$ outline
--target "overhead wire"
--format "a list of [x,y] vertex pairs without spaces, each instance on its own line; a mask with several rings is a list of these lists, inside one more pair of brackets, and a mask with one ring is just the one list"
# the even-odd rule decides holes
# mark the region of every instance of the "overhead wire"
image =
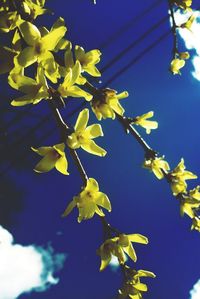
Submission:
[[141,12],[136,16],[135,16],[128,22],[118,30],[116,31],[107,38],[106,41],[105,41],[99,45],[99,49],[102,49],[107,47],[111,44],[115,42],[118,38],[126,32],[139,21],[147,14],[160,5],[163,1],[161,0],[157,0],[144,10]]
[[[122,74],[138,61],[146,54],[170,34],[170,30],[169,30],[162,35],[151,44],[147,47],[141,52],[124,67],[113,75],[105,84],[104,82],[104,86],[106,86],[112,82],[118,77]],[[45,123],[51,119],[51,114],[50,114],[45,117],[35,126],[29,131],[33,132],[39,128]],[[149,34],[158,28],[168,17],[166,16],[154,25],[148,30]],[[84,106],[85,106],[85,102],[83,102],[75,109],[66,115],[67,118],[70,118]],[[15,162],[14,159],[8,166],[7,168],[0,173],[0,175],[4,174],[12,167]],[[139,38],[137,42],[136,41],[137,44],[143,40],[148,34],[143,33],[143,38]],[[26,134],[20,139],[20,143],[26,139],[28,135],[29,134]],[[45,139],[49,136],[49,130],[48,133],[44,135]],[[124,55],[129,51],[124,49],[122,52],[126,51],[125,52]],[[135,47],[132,45],[136,43],[131,43],[132,47]],[[120,54],[120,58],[124,56],[123,55],[121,56]],[[130,45],[126,48],[126,49],[130,47]],[[50,132],[51,134],[52,132],[52,128]],[[15,145],[15,147],[18,143],[18,141]],[[156,1],[157,3],[161,1]],[[53,131],[56,129],[55,127]]]
[[[162,0],[157,0],[148,7],[142,11],[136,16],[135,16],[128,22],[118,30],[116,31],[108,37],[107,37],[105,41],[99,45],[99,49],[103,50],[103,49],[107,47],[123,35],[126,31],[130,30],[132,26],[133,26],[143,18],[149,13],[154,9],[159,6],[162,2]],[[22,112],[20,113],[19,111],[19,116],[15,116],[7,125],[6,123],[6,129],[17,122],[19,120],[17,119],[22,119],[26,114],[30,115],[30,111],[32,108],[32,106],[30,106]],[[107,66],[106,70],[108,68]],[[103,69],[102,73],[104,71]]]

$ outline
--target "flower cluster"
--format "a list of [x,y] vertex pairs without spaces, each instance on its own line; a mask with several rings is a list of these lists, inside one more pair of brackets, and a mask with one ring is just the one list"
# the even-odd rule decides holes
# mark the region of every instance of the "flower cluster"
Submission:
[[67,140],[67,144],[70,148],[75,149],[82,147],[81,148],[90,153],[93,154],[100,156],[104,156],[106,155],[106,151],[102,148],[97,145],[93,140],[93,139],[103,135],[103,132],[100,124],[94,124],[87,127],[87,125],[89,118],[89,110],[87,109],[83,109],[85,110],[81,111],[76,122],[74,129],[74,133],[68,136]]
[[[85,109],[80,112],[78,117],[74,128],[74,132],[70,134],[66,137],[66,143],[70,149],[76,149],[81,148],[90,153],[98,156],[102,156],[102,157],[106,155],[106,151],[95,143],[93,139],[100,136],[103,136],[103,132],[100,124],[94,124],[87,127],[87,125],[89,118],[89,109]],[[40,173],[49,171],[55,167],[58,171],[64,174],[69,174],[67,171],[68,163],[65,154],[65,142],[57,145],[45,147],[41,147],[37,149],[36,148],[32,148],[36,153],[45,157],[35,166],[35,171],[40,172]],[[19,105],[21,103],[22,99],[14,102],[15,105]],[[25,102],[25,97],[23,99]]]
[[63,214],[63,217],[68,216],[71,211],[77,206],[77,207],[79,211],[78,222],[89,219],[93,217],[96,212],[101,217],[105,216],[101,208],[102,207],[109,211],[110,213],[111,209],[111,205],[107,195],[102,192],[99,191],[99,186],[97,182],[94,178],[89,178],[86,185],[80,193],[80,194],[74,197],[65,210]]
[[149,120],[150,117],[151,119],[154,115],[154,112],[152,111],[149,112],[144,114],[140,116],[135,117],[132,122],[133,124],[138,125],[146,129],[146,133],[149,134],[150,134],[152,129],[157,129],[158,127],[158,123],[155,121]]
[[134,299],[142,299],[142,292],[146,292],[148,289],[146,284],[143,283],[142,284],[140,279],[143,277],[147,277],[154,278],[156,277],[154,273],[149,271],[143,270],[139,270],[137,271],[127,266],[124,267],[125,274],[127,277],[127,279],[124,283],[122,287],[119,291],[119,298],[124,299],[128,297]]
[[172,4],[173,3],[179,7],[180,8],[186,10],[191,10],[191,8],[190,8],[192,4],[192,0],[172,0]]
[[170,68],[171,73],[175,75],[177,74],[181,74],[180,69],[184,67],[185,65],[185,60],[189,59],[190,57],[189,53],[187,52],[183,52],[179,53],[176,53],[176,58],[175,58],[171,61]]
[[120,100],[125,98],[128,97],[128,93],[129,92],[125,91],[119,94],[114,90],[112,89],[107,88],[102,90],[94,96],[91,102],[91,105],[92,109],[96,116],[98,120],[109,118],[115,119],[116,113],[123,116],[124,110],[119,101]]
[[104,270],[107,267],[111,260],[112,256],[116,256],[117,257],[120,264],[124,264],[126,260],[126,258],[125,254],[127,254],[135,263],[137,259],[136,253],[131,243],[132,242],[140,243],[142,244],[146,244],[148,243],[148,239],[144,236],[139,234],[132,234],[128,235],[124,234],[119,234],[119,236],[109,239],[106,240],[100,247],[97,252],[100,256],[101,258],[101,262],[100,271]]
[[191,190],[187,191],[187,185],[186,181],[192,179],[196,179],[197,177],[195,174],[187,170],[184,163],[184,159],[182,158],[178,165],[172,170],[170,172],[170,167],[167,161],[164,160],[164,157],[158,157],[156,156],[151,158],[146,158],[143,164],[143,167],[148,169],[153,172],[158,179],[166,178],[170,185],[173,195],[177,197],[180,202],[180,211],[181,215],[187,214],[191,218],[193,222],[191,229],[199,230],[199,218],[198,213],[200,206],[200,185]]

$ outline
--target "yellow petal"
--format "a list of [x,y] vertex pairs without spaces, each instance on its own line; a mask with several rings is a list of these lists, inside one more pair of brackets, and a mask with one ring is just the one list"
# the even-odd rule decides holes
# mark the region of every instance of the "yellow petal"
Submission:
[[68,216],[71,211],[73,210],[76,205],[76,202],[74,198],[69,204],[62,215],[62,217],[64,217]]
[[65,35],[66,29],[67,31],[66,27],[62,26],[57,28],[51,31],[46,35],[42,38],[42,42],[46,49],[52,51],[53,51],[56,46],[61,38]]
[[139,234],[129,234],[128,237],[131,242],[134,242],[144,244],[148,244],[148,238],[143,235]]
[[81,66],[79,62],[80,61],[76,61],[76,62],[73,68],[72,69],[72,76],[70,84],[72,85],[75,84],[81,73]]
[[96,144],[93,140],[89,140],[88,143],[84,144],[81,144],[81,148],[90,153],[95,155],[103,157],[105,156],[107,152],[102,148]]
[[47,172],[53,169],[55,165],[56,161],[57,160],[52,158],[52,154],[51,152],[44,156],[44,158],[35,166],[34,171],[35,171],[39,173]]
[[68,164],[67,160],[65,156],[61,157],[57,160],[57,161],[55,165],[55,168],[60,172],[65,175],[68,175],[69,174],[67,170],[68,168]]
[[145,292],[148,290],[147,285],[142,283],[136,283],[138,284],[134,284],[134,288],[135,288],[140,291]]
[[137,261],[137,258],[136,253],[131,243],[129,246],[125,247],[123,247],[123,249],[131,259],[135,262]]
[[35,55],[35,52],[33,47],[26,47],[26,48],[22,50],[22,52],[16,57],[16,61],[19,62],[17,63],[23,67],[27,67],[31,65],[32,64],[37,61],[37,55]]
[[99,206],[96,206],[95,211],[100,217],[104,217],[105,215],[102,210],[97,207]]
[[38,154],[42,156],[44,156],[50,152],[52,151],[52,147],[41,147],[37,148],[31,147],[32,150]]
[[85,131],[86,135],[87,133],[90,140],[91,139],[99,137],[104,135],[102,129],[102,128],[100,124],[95,124],[88,126]]
[[89,111],[86,107],[86,109],[84,109],[80,112],[78,117],[74,128],[75,128],[75,131],[81,131],[86,129],[89,118]]
[[96,204],[106,209],[110,212],[111,212],[111,204],[108,197],[107,196],[107,195],[101,192],[99,192],[98,191],[97,196],[95,199]]
[[97,181],[93,178],[89,178],[87,181],[87,184],[85,188],[86,191],[91,191],[95,192],[99,191],[99,186]]
[[85,53],[84,49],[81,47],[77,45],[75,47],[75,56],[78,61],[80,59],[81,61],[82,57],[84,57]]
[[81,98],[85,98],[86,101],[90,101],[91,100],[93,96],[87,92],[86,92],[77,86],[73,86],[75,85],[68,87],[68,89],[66,95],[69,96]]
[[157,276],[152,272],[144,270],[138,270],[138,273],[139,277],[149,277],[154,278]]
[[21,97],[17,98],[13,100],[12,99],[11,105],[16,107],[25,106],[23,105],[33,104],[34,100],[34,95],[28,94],[30,95],[25,95]]
[[83,69],[87,72],[87,73],[94,77],[100,77],[101,75],[101,74],[97,68],[93,65],[92,65],[90,66],[89,66]]
[[52,147],[62,156],[64,155],[65,145],[64,143],[59,143],[61,144],[57,144]]
[[33,46],[35,44],[37,40],[41,38],[41,36],[40,32],[36,26],[29,22],[25,21],[19,25],[19,29],[25,41],[29,46]]

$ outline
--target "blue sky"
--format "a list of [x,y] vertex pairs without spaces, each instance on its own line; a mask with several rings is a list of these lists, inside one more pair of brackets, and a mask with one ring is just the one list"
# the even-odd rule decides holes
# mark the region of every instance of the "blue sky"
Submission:
[[[60,139],[55,127],[53,118],[38,126],[34,133],[31,129],[39,123],[41,118],[50,113],[44,102],[34,107],[25,116],[8,128],[8,135],[14,140],[27,135],[26,141],[25,158],[19,153],[23,150],[19,143],[11,148],[0,170],[5,173],[2,179],[5,194],[1,201],[2,215],[6,215],[2,224],[12,233],[17,243],[25,245],[34,244],[45,247],[50,243],[55,251],[68,254],[63,267],[58,273],[59,283],[42,293],[34,292],[23,295],[18,298],[43,299],[110,299],[115,297],[121,282],[120,270],[113,272],[111,268],[99,273],[100,258],[96,254],[96,249],[102,244],[102,226],[97,216],[78,225],[76,209],[65,219],[61,218],[61,214],[74,195],[78,194],[82,183],[77,171],[70,159],[70,176],[65,177],[55,171],[39,175],[32,171],[39,158],[30,150],[30,146],[50,145]],[[103,120],[102,125],[105,136],[97,142],[109,152],[105,158],[96,157],[79,150],[80,156],[89,176],[98,180],[101,190],[109,196],[114,211],[107,216],[108,220],[113,226],[126,233],[140,233],[149,237],[149,245],[136,245],[138,261],[134,267],[152,271],[157,275],[156,279],[148,279],[149,292],[143,298],[176,299],[189,299],[189,292],[200,277],[199,246],[199,232],[190,231],[190,219],[180,217],[178,201],[173,197],[166,181],[159,181],[149,172],[141,167],[144,157],[143,151],[131,136],[127,136],[117,122],[112,120]],[[102,74],[102,86],[117,72],[139,55],[140,59],[108,86],[120,92],[127,89],[129,97],[122,102],[128,116],[136,116],[153,110],[160,127],[147,136],[144,130],[139,130],[143,136],[155,150],[165,157],[173,169],[184,156],[186,168],[200,176],[200,167],[199,152],[200,146],[199,129],[199,96],[200,84],[191,74],[193,67],[192,62],[188,61],[180,76],[173,76],[168,70],[172,55],[172,38],[170,34],[141,57],[141,53],[169,29],[169,23],[167,19],[161,25],[133,48],[114,65]],[[137,1],[137,5],[130,1],[98,0],[95,6],[88,0],[50,1],[46,5],[55,12],[54,16],[40,17],[37,24],[50,26],[60,16],[64,17],[68,30],[68,37],[74,45],[78,44],[88,50],[100,47],[102,55],[100,70],[114,57],[167,15],[168,8],[165,1],[161,1],[141,18],[141,14],[154,2],[150,1]],[[14,118],[15,113],[20,113],[25,108],[9,108],[4,119],[5,125]],[[73,99],[62,113],[65,118],[82,100]],[[19,163],[10,165],[14,151]],[[189,187],[193,188],[199,184],[199,180],[189,182]],[[73,125],[77,115],[68,119],[69,123]],[[127,29],[121,35],[119,30],[128,24]],[[91,114],[91,123],[95,121],[95,116]],[[10,206],[6,205],[3,200],[9,200]],[[113,36],[118,32],[118,36],[115,40]],[[185,44],[181,42],[183,49]],[[137,21],[132,21],[137,17]]]

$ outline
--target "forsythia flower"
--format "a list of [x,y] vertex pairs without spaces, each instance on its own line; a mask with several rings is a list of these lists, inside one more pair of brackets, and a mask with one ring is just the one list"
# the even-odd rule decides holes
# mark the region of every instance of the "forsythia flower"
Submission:
[[70,96],[75,97],[82,97],[89,101],[92,99],[92,95],[91,95],[80,88],[73,84],[77,83],[77,81],[81,73],[81,66],[79,62],[78,60],[75,65],[71,68],[69,68],[64,79],[62,84],[60,84],[57,90],[63,98]]
[[15,29],[18,24],[19,19],[20,21],[20,16],[18,15],[16,11],[14,12],[0,12],[0,31],[7,33],[8,32],[14,29]]
[[174,75],[177,74],[181,74],[180,69],[184,67],[185,63],[185,60],[184,59],[176,58],[171,61],[170,70]]
[[186,192],[187,184],[185,181],[189,179],[196,179],[197,177],[196,175],[189,171],[187,171],[185,170],[184,159],[182,158],[180,162],[174,170],[169,173],[169,177],[172,191],[175,196],[179,194],[179,193],[183,193]]
[[23,9],[26,14],[30,15],[31,18],[34,19],[38,16],[48,12],[48,10],[43,8],[45,1],[44,0],[40,1],[36,0],[23,0],[22,4],[21,4]]
[[174,3],[175,4],[179,7],[186,10],[189,10],[192,4],[192,0],[175,0],[173,1]]
[[97,252],[99,254],[101,258],[101,262],[100,271],[104,270],[107,267],[111,260],[112,256],[113,255],[117,257],[120,264],[124,264],[126,260],[125,252],[135,263],[137,259],[136,253],[131,243],[132,242],[140,243],[142,244],[146,244],[148,243],[148,239],[144,236],[139,234],[131,234],[129,235],[121,234],[117,237],[115,237],[111,239],[106,240],[100,247]]
[[200,200],[200,191],[199,193],[200,189],[200,186],[199,185],[197,186],[193,189],[188,192],[190,197],[194,198],[192,199]]
[[200,200],[197,200],[193,198],[189,197],[184,197],[180,202],[180,212],[182,217],[185,213],[186,214],[191,218],[193,218],[195,216],[194,213],[194,209],[198,209],[200,206]]
[[191,228],[193,230],[194,229],[200,232],[200,218],[198,217],[194,217],[193,220]]
[[11,103],[14,106],[21,106],[29,104],[35,104],[39,103],[42,99],[46,99],[49,98],[49,95],[47,87],[47,84],[42,67],[38,67],[36,76],[35,80],[29,77],[23,75],[23,69],[16,67],[11,71],[9,76],[8,79],[8,83],[14,88],[26,94],[22,96],[13,100]]
[[185,23],[184,23],[179,27],[184,28],[185,28],[191,31],[191,28],[196,18],[196,15],[194,14],[192,14]]
[[65,145],[66,144],[62,143],[61,144],[57,144],[53,146],[34,148],[32,146],[32,150],[36,152],[38,154],[44,157],[35,167],[34,169],[35,171],[40,173],[47,172],[54,168],[54,167],[60,172],[65,175],[69,174],[67,170],[68,166],[68,163],[65,154],[64,149],[65,151]]
[[177,74],[181,74],[180,69],[185,66],[185,60],[189,59],[190,58],[190,54],[187,52],[181,52],[176,54],[176,58],[171,61],[170,70],[174,75]]
[[139,271],[134,270],[127,266],[125,266],[125,270],[128,276],[128,280],[126,281],[125,282],[122,288],[122,289],[119,290],[120,298],[127,298],[128,295],[130,297],[128,298],[137,299],[142,299],[142,295],[141,292],[146,292],[148,289],[146,284],[142,283],[141,284],[140,278],[143,277],[149,277],[154,278],[156,277],[154,273],[149,271],[143,270],[137,270]]
[[95,137],[103,136],[103,132],[100,124],[94,124],[87,127],[88,122],[89,118],[89,109],[85,109],[80,112],[75,125],[74,130],[75,130],[67,139],[67,144],[70,148],[75,149],[80,148],[80,147],[86,151],[92,154],[100,156],[104,156],[106,155],[106,151],[102,148],[97,145],[92,139],[97,138]]
[[134,124],[139,125],[144,128],[146,129],[146,133],[149,134],[150,134],[151,130],[153,129],[157,129],[158,127],[158,123],[155,121],[148,120],[148,118],[149,118],[153,117],[154,113],[155,112],[151,111],[149,112],[144,114],[140,116],[135,117],[133,121]]
[[76,205],[79,211],[78,221],[79,223],[83,220],[89,219],[93,217],[96,212],[101,217],[105,216],[102,210],[99,206],[104,208],[108,210],[110,213],[111,209],[111,205],[107,195],[99,191],[99,187],[97,181],[93,178],[89,178],[86,185],[83,189],[83,190],[79,195],[74,197],[67,207],[62,216],[66,216],[73,210]]
[[23,67],[26,67],[36,62],[41,63],[45,71],[45,75],[53,82],[56,83],[57,79],[55,78],[54,73],[58,74],[58,67],[55,62],[54,57],[51,51],[55,51],[54,50],[58,43],[62,38],[67,30],[65,26],[62,18],[61,18],[52,26],[52,30],[42,37],[40,32],[36,26],[31,23],[26,21],[22,21],[18,27],[23,38],[28,46],[21,51],[17,57],[17,63]]
[[92,50],[86,53],[85,54],[85,50],[81,47],[77,45],[75,47],[75,53],[76,61],[77,59],[80,63],[83,71],[84,71],[95,77],[97,77],[101,76],[101,74],[98,70],[95,65],[100,61],[101,52],[97,49]]
[[123,107],[120,105],[119,100],[128,97],[128,93],[129,92],[125,91],[119,94],[115,91],[115,90],[107,88],[103,90],[102,91],[99,97],[94,97],[92,101],[91,100],[91,105],[92,109],[96,116],[98,120],[109,118],[115,119],[115,113],[120,114],[118,115],[123,115],[124,111]]
[[187,52],[180,52],[179,54],[179,58],[182,59],[186,60],[190,58],[190,54]]
[[164,173],[167,173],[170,169],[169,165],[163,158],[165,157],[154,157],[156,158],[149,159],[144,161],[143,166],[143,167],[148,169],[152,171],[158,179],[162,179],[164,177]]
[[188,192],[188,196],[183,195],[183,197],[180,202],[180,212],[183,217],[184,213],[188,215],[191,218],[195,217],[194,210],[196,209],[197,211],[200,207],[200,194],[199,189],[200,191],[200,186],[198,186]]

